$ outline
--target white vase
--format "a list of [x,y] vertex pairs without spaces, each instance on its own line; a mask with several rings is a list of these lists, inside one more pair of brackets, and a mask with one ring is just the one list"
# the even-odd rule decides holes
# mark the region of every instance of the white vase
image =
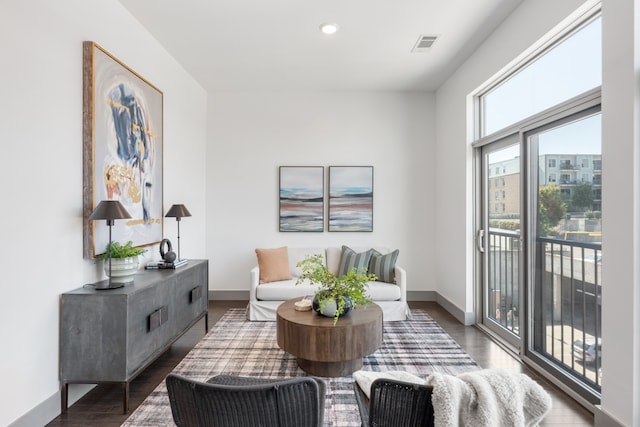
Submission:
[[[121,258],[111,258],[111,273],[110,277],[112,283],[129,283],[134,281],[134,277],[137,273],[139,265],[139,260],[137,256]],[[108,277],[109,275],[109,260],[106,258],[104,269]]]

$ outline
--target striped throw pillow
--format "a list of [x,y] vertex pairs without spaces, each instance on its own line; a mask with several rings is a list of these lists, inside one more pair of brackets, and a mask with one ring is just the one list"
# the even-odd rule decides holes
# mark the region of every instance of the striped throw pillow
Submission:
[[372,251],[370,250],[361,253],[357,253],[349,247],[343,245],[341,256],[337,271],[337,277],[341,277],[347,274],[351,269],[355,268],[358,272],[366,274],[370,261]]
[[375,250],[371,249],[371,257],[368,268],[368,273],[377,275],[378,281],[390,283],[395,283],[395,267],[399,251],[398,249],[384,255]]

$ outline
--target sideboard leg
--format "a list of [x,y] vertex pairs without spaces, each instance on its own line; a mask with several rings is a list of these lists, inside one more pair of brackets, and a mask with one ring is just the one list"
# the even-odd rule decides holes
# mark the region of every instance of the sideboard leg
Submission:
[[63,382],[62,386],[61,395],[61,413],[63,413],[67,411],[68,407],[68,383]]
[[207,313],[206,313],[204,318],[205,322],[205,332],[206,334],[209,330],[208,314],[208,310]]
[[125,415],[129,412],[129,382],[123,382],[123,409]]

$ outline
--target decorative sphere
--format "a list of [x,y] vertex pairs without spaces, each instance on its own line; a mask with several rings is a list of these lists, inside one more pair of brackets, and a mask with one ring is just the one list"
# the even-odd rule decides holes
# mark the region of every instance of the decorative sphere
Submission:
[[176,253],[172,251],[168,251],[164,256],[164,261],[170,263],[175,261],[176,257]]

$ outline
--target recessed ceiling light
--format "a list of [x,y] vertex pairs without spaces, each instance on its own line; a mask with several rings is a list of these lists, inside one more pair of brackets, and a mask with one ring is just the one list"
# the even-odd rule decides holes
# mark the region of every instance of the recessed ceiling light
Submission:
[[323,23],[320,27],[320,31],[324,34],[331,35],[331,34],[335,34],[338,30],[339,26],[335,23]]

